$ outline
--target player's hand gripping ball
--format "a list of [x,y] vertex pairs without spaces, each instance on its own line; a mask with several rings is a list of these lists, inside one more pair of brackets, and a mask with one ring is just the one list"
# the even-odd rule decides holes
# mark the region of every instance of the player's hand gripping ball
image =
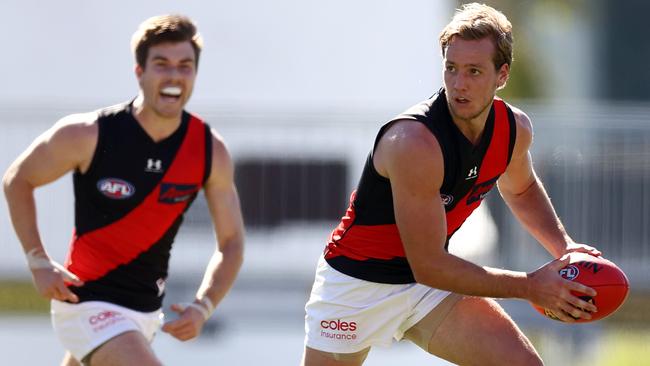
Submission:
[[[577,281],[582,284],[592,288],[598,293],[595,297],[588,296],[577,292],[571,292],[575,295],[586,301],[594,304],[598,309],[597,313],[592,313],[592,319],[575,319],[579,323],[589,322],[601,319],[615,312],[623,303],[627,296],[629,288],[629,283],[625,274],[616,264],[602,257],[596,257],[583,253],[570,253],[570,263],[559,271],[560,275],[564,278],[571,281]],[[532,304],[535,309],[542,314],[555,320],[559,320],[557,316],[550,310]]]

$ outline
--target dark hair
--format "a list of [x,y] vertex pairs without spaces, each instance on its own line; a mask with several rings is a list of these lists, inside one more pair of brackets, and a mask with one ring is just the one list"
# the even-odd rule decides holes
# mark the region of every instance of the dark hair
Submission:
[[201,50],[203,45],[203,40],[195,25],[190,18],[180,15],[162,15],[152,17],[142,22],[137,30],[132,36],[131,47],[138,65],[144,69],[150,48],[158,44],[168,42],[181,42],[190,41],[195,52],[197,68]]
[[461,9],[458,9],[452,20],[443,30],[440,35],[439,39],[443,57],[453,37],[457,36],[465,40],[477,40],[489,37],[493,40],[495,47],[495,53],[493,57],[493,61],[496,69],[498,69],[504,64],[511,65],[513,58],[513,46],[512,25],[503,13],[487,5],[475,3],[463,5]]

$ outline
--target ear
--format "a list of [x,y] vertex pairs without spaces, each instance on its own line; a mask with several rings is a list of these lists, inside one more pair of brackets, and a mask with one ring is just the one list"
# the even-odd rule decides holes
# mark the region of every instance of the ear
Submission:
[[136,64],[134,68],[134,71],[137,79],[140,80],[142,76],[143,72],[144,74],[144,69],[138,64]]
[[497,89],[501,89],[501,88],[505,87],[506,84],[509,77],[510,68],[508,64],[504,63],[500,68],[497,73]]

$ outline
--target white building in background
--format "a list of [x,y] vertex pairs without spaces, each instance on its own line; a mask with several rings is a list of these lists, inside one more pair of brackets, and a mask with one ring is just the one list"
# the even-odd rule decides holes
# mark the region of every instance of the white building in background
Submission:
[[[202,1],[86,1],[48,2],[26,0],[19,2],[4,2],[0,7],[4,20],[0,26],[5,52],[0,60],[4,88],[0,88],[0,170],[4,171],[15,157],[41,132],[66,114],[91,110],[124,101],[137,95],[137,86],[133,71],[134,61],[130,49],[130,37],[142,20],[161,13],[183,13],[195,19],[205,40],[196,87],[188,109],[202,115],[223,134],[235,159],[316,159],[342,161],[347,168],[346,196],[356,183],[364,160],[379,125],[412,104],[432,94],[440,85],[441,70],[437,34],[452,13],[454,4],[446,1],[411,0],[403,3],[389,0],[335,1],[324,2],[295,0],[206,2]],[[312,272],[315,260],[338,217],[332,217],[326,222],[304,222],[266,229],[249,228],[246,271],[261,272],[286,268],[284,257],[289,253],[293,256],[291,268]],[[73,199],[70,176],[37,190],[39,224],[46,248],[57,260],[64,261],[73,225]],[[172,265],[201,271],[213,240],[210,230],[192,228],[179,233]],[[0,214],[0,276],[28,277],[23,255],[4,208]]]
[[[3,86],[0,90],[0,171],[4,171],[13,159],[41,132],[65,114],[96,109],[134,97],[137,91],[129,40],[139,23],[151,15],[174,12],[186,14],[197,21],[205,40],[196,87],[188,109],[205,117],[225,138],[236,161],[274,160],[334,162],[343,164],[346,172],[342,206],[358,178],[378,126],[409,106],[434,93],[441,84],[441,58],[437,43],[438,34],[453,12],[454,1],[407,0],[314,1],[286,0],[268,1],[258,0],[209,3],[201,1],[84,1],[48,2],[26,0],[0,4],[3,21],[0,26],[5,51],[0,59]],[[588,20],[567,18],[553,19],[553,5],[529,5],[517,41],[532,32],[532,44],[544,54],[536,59],[563,103],[538,105],[528,110],[540,137],[533,148],[548,154],[549,150],[542,142],[555,144],[566,139],[578,156],[594,157],[585,147],[593,145],[582,129],[588,124],[593,131],[595,119],[610,121],[621,116],[606,105],[572,102],[587,99],[598,84],[590,57],[598,46],[590,37]],[[343,211],[320,220],[280,222],[277,226],[248,226],[247,259],[244,272],[254,275],[310,273],[329,233]],[[37,191],[40,229],[48,250],[59,260],[64,260],[73,225],[73,198],[69,176]],[[530,265],[527,248],[519,243],[531,240],[509,221],[495,224],[481,214],[486,218],[462,234],[463,245],[479,236],[478,251],[458,248],[463,255],[493,262],[494,242],[499,239],[500,254],[511,253],[506,264]],[[178,236],[171,268],[201,272],[213,241],[211,230],[188,222]],[[0,213],[0,277],[28,277],[24,259],[4,208]],[[581,140],[552,135],[552,131],[562,131],[569,122]],[[637,237],[647,238],[647,229],[628,240],[628,247],[636,246]],[[609,232],[605,236],[611,246],[619,238]],[[590,226],[578,221],[581,232],[590,233]],[[650,250],[646,244],[638,258],[646,258]],[[538,166],[545,155],[536,154]],[[637,212],[632,195],[629,206]],[[553,29],[544,30],[552,18]],[[285,201],[294,199],[289,190]]]

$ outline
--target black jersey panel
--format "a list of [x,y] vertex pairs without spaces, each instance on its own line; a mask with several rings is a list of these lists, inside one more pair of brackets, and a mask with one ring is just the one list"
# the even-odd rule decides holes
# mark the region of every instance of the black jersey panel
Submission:
[[133,116],[130,104],[126,104],[121,108],[112,107],[99,111],[98,124],[99,130],[97,147],[91,165],[86,173],[75,172],[73,176],[75,197],[75,220],[76,234],[80,235],[108,225],[123,217],[140,204],[145,198],[159,183],[175,156],[187,131],[190,115],[184,112],[180,127],[166,139],[156,143],[145,132]]
[[391,284],[406,284],[416,282],[409,264],[405,257],[396,257],[389,260],[384,260],[373,258],[361,261],[356,260],[343,256],[338,256],[326,259],[328,264],[333,268],[342,273],[360,279],[373,282]]

